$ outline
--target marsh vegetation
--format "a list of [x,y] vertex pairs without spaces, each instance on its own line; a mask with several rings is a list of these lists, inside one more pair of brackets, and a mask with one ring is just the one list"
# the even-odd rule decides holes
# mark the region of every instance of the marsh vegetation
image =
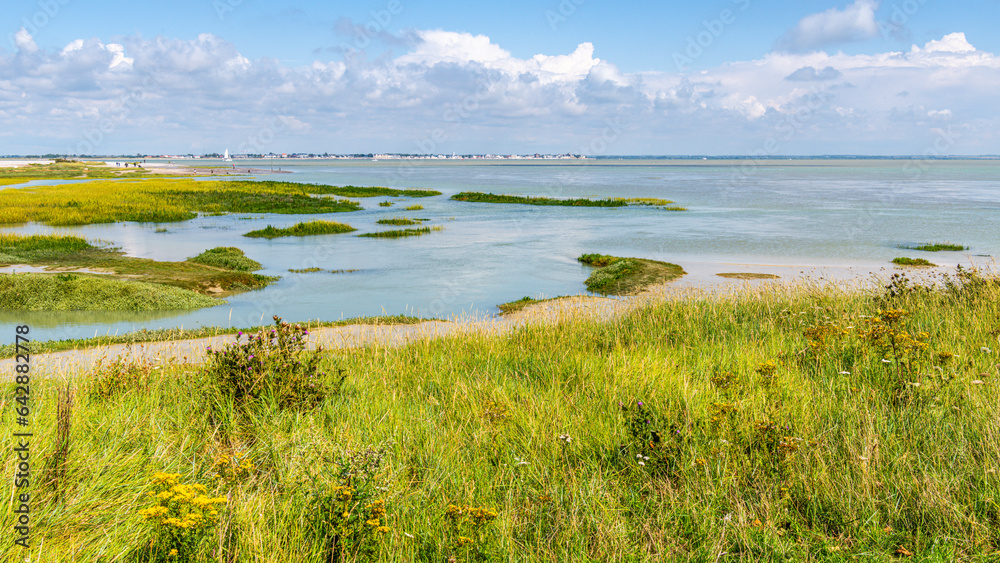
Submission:
[[927,244],[909,245],[903,245],[898,248],[904,249],[932,252],[949,251],[959,251],[968,250],[969,247],[963,245],[951,243],[925,243]]
[[898,265],[905,266],[921,266],[932,267],[936,265],[925,259],[921,258],[897,257],[892,260],[891,262]]
[[349,225],[341,223],[321,220],[306,222],[301,222],[287,228],[276,228],[270,225],[262,229],[248,232],[243,235],[245,237],[270,239],[284,237],[298,237],[337,234],[352,232],[358,230]]
[[[72,274],[73,284],[37,285],[39,289],[46,287],[58,289],[63,293],[71,289],[74,295],[84,295],[87,290],[94,291],[95,301],[82,310],[103,310],[103,306],[112,307],[105,310],[148,310],[191,307],[155,307],[155,298],[147,302],[152,308],[124,309],[108,299],[110,288],[119,286],[104,282],[115,281],[137,281],[162,286],[169,286],[205,295],[219,297],[265,287],[278,278],[251,273],[261,267],[259,263],[246,257],[240,249],[233,247],[221,247],[208,250],[183,262],[163,262],[126,256],[117,248],[94,245],[80,237],[65,235],[32,235],[0,234],[0,262],[8,264],[23,264],[46,268],[54,273],[32,274],[35,278],[52,277],[57,272]],[[68,310],[65,305],[55,305],[67,301],[56,294],[39,293],[38,296],[53,295],[53,310]],[[190,302],[205,306],[220,304],[219,300],[202,300],[191,297]],[[11,308],[16,304],[28,303],[22,300],[10,300]],[[13,291],[19,291],[13,282],[7,280],[8,286]],[[82,281],[96,277],[104,281]]]
[[[417,228],[398,229],[359,234],[358,237],[383,238],[397,238],[417,236],[420,236],[431,233],[433,228],[427,227]],[[441,230],[440,228],[436,228],[436,230]]]
[[420,224],[424,220],[417,219],[413,219],[402,217],[394,217],[386,219],[380,219],[375,222],[380,225],[403,226],[416,225]]
[[[398,189],[383,187],[368,187],[346,186],[338,187],[310,184],[297,184],[304,185],[310,193],[319,194],[327,194],[350,198],[385,197],[410,197],[415,198],[428,197],[442,195],[440,191],[423,189]],[[317,186],[316,190],[311,186]]]
[[[0,224],[13,225],[34,222],[55,226],[67,226],[126,221],[141,222],[173,222],[190,220],[201,214],[234,213],[320,214],[360,210],[361,206],[355,201],[312,197],[303,184],[282,182],[228,181],[200,181],[185,179],[146,178],[133,180],[99,180],[82,184],[71,184],[0,190]],[[311,191],[321,186],[309,186]]]
[[[186,561],[240,561],[265,555],[275,561],[820,561],[992,561],[1000,550],[997,501],[1000,496],[998,339],[1000,282],[965,271],[947,283],[924,288],[897,277],[883,290],[861,293],[815,286],[673,300],[643,306],[612,320],[581,319],[520,327],[507,334],[467,333],[396,347],[377,346],[315,353],[302,348],[308,328],[276,325],[206,353],[203,365],[114,361],[68,379],[34,379],[33,455],[66,469],[33,485],[34,537],[53,561],[150,561],[177,548]],[[197,525],[183,528],[160,508],[165,482],[205,495]],[[13,476],[17,456],[3,456],[2,471]],[[16,505],[5,502],[0,511],[9,520]],[[181,510],[193,504],[186,496],[176,501]]]
[[96,276],[79,275],[71,273],[55,274],[26,273],[22,274],[0,274],[0,309],[27,311],[139,311],[196,309],[220,304],[219,300],[188,290],[160,284]]
[[671,281],[680,277],[686,273],[679,265],[639,258],[625,258],[596,254],[584,254],[577,259],[580,262],[596,268],[590,275],[585,282],[588,291],[605,295],[630,295],[638,293],[651,286]]
[[673,211],[687,210],[683,207],[670,205],[673,201],[655,198],[617,198],[589,199],[583,198],[561,199],[542,197],[522,196],[475,192],[461,192],[452,196],[452,200],[468,202],[503,204],[516,204],[542,206],[604,207],[624,207],[632,205],[643,206],[651,206]]

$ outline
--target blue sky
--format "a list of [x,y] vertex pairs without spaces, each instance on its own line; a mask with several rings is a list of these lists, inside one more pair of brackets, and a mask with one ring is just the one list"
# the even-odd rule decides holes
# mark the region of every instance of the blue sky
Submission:
[[163,4],[112,1],[41,0],[7,8],[0,62],[0,153],[196,153],[222,150],[352,152],[580,152],[594,154],[1000,154],[1000,110],[992,107],[1000,79],[1000,35],[990,29],[1000,12],[998,0],[965,1],[960,7],[932,0],[856,0],[852,2],[731,0],[697,3],[613,3],[588,0],[486,3],[386,0],[358,3],[307,1],[276,4],[253,0],[181,0]]

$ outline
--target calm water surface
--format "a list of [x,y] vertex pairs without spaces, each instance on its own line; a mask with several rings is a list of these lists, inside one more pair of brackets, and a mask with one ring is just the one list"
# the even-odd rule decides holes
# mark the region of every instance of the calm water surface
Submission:
[[[127,254],[159,260],[182,260],[214,246],[237,246],[266,266],[262,273],[283,277],[267,289],[230,297],[227,304],[192,312],[140,313],[0,313],[0,329],[6,335],[13,324],[28,323],[38,328],[35,339],[57,339],[128,331],[142,328],[256,325],[276,314],[293,321],[401,313],[439,317],[496,312],[496,304],[524,297],[582,293],[589,270],[574,259],[587,251],[669,261],[708,277],[719,271],[761,271],[778,266],[879,268],[898,255],[924,256],[939,264],[968,263],[971,256],[1000,254],[1000,161],[944,161],[921,165],[897,161],[774,161],[757,166],[718,162],[636,161],[545,162],[307,161],[283,161],[280,168],[293,173],[260,178],[326,184],[428,188],[444,192],[443,196],[417,199],[393,198],[394,207],[378,207],[385,198],[362,198],[363,211],[324,216],[367,232],[389,228],[374,224],[377,219],[400,216],[425,218],[445,230],[420,237],[391,240],[359,238],[349,234],[268,240],[244,238],[243,233],[269,225],[285,227],[317,216],[240,214],[199,218],[183,223],[93,225],[68,229],[31,225],[5,231],[72,233],[120,246]],[[541,207],[453,202],[447,197],[462,190],[558,197],[651,197],[672,199],[690,211],[674,212],[634,207],[624,209]],[[958,242],[971,247],[966,253],[925,253],[899,250],[901,243]],[[295,274],[287,270],[310,267],[358,272]],[[268,161],[240,161],[238,165],[269,167]],[[413,203],[425,206],[420,212],[402,210]],[[219,162],[201,161],[198,166],[225,166]]]

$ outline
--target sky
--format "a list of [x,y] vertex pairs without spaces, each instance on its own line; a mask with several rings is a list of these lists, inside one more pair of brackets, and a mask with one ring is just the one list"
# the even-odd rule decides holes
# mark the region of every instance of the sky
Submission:
[[958,5],[937,0],[728,0],[614,3],[597,0],[466,2],[411,0],[265,2],[261,0],[176,0],[165,4],[128,1],[39,0],[7,3],[0,36],[0,154],[200,154],[228,150],[232,153],[568,153],[593,155],[1000,155],[1000,35],[990,28],[1000,19],[1000,0],[969,0]]

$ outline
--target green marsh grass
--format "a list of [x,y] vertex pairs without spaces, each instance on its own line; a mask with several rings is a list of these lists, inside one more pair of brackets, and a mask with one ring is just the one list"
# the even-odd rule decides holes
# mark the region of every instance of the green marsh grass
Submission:
[[581,198],[561,199],[542,197],[523,196],[475,192],[461,192],[452,196],[451,199],[458,201],[503,204],[517,204],[541,206],[606,207],[651,206],[670,211],[685,211],[684,207],[671,205],[674,201],[657,198],[615,198],[593,199]]
[[306,222],[300,222],[288,228],[276,228],[270,225],[263,229],[249,232],[244,234],[245,237],[270,239],[282,237],[298,237],[345,233],[352,232],[357,230],[349,225],[336,222],[320,220]]
[[610,198],[595,200],[582,198],[570,199],[557,199],[545,197],[535,197],[473,192],[461,192],[450,197],[450,199],[458,201],[503,204],[520,204],[542,206],[576,206],[599,207],[623,207],[628,205],[627,200]]
[[413,205],[411,205],[404,208],[407,211],[417,211],[422,210],[425,208],[421,205],[417,204]]
[[[585,316],[518,328],[507,334],[467,333],[390,348],[379,345],[328,353],[318,367],[328,385],[343,384],[312,408],[287,409],[275,398],[206,408],[212,380],[201,365],[163,364],[151,368],[135,391],[100,399],[78,391],[61,494],[42,483],[32,485],[33,536],[39,561],[129,561],[150,543],[152,530],[139,511],[150,507],[149,478],[157,472],[178,473],[181,482],[205,484],[211,497],[228,497],[215,526],[196,546],[192,561],[329,561],[339,539],[367,552],[358,561],[805,561],[947,561],[996,561],[1000,554],[997,500],[1000,496],[1000,377],[997,366],[1000,287],[995,279],[969,277],[945,289],[858,293],[828,287],[772,288],[712,297],[692,297],[645,305],[612,320]],[[32,459],[45,459],[59,448],[57,406],[63,379],[33,379]],[[342,533],[317,522],[340,503],[346,486],[366,499],[359,512],[382,501],[378,525],[389,529],[364,540],[365,521],[345,519]],[[927,344],[902,357],[886,351],[881,324]],[[85,391],[100,374],[76,373],[68,378],[74,388]],[[15,474],[16,457],[8,454],[0,463],[6,475]],[[11,522],[15,504],[4,502],[0,516]],[[219,462],[232,459],[243,469],[223,472]],[[11,553],[13,534],[5,534],[0,549]],[[0,447],[12,452],[13,438],[5,432]]]
[[416,225],[420,224],[424,220],[417,219],[413,219],[402,217],[391,217],[393,218],[383,219],[377,220],[376,223],[382,225],[403,226]]
[[189,262],[203,264],[228,270],[244,272],[250,272],[259,270],[263,268],[262,264],[245,256],[244,251],[236,247],[217,247],[212,249],[207,250],[196,256],[188,259]]
[[[56,226],[79,225],[125,221],[142,222],[174,222],[192,219],[203,213],[237,212],[242,213],[315,214],[356,211],[362,208],[356,201],[311,197],[305,189],[306,185],[283,182],[229,181],[198,181],[187,179],[148,178],[144,179],[110,181],[102,180],[87,183],[0,190],[0,224],[19,224],[35,222]],[[309,185],[310,190],[320,187]]]
[[192,309],[214,306],[225,302],[184,289],[160,284],[93,276],[70,274],[32,274],[0,274],[0,309],[30,311],[143,311]]
[[93,245],[80,237],[56,235],[34,235],[0,234],[0,263],[22,263],[66,271],[83,269],[107,273],[103,277],[140,281],[172,286],[218,297],[265,287],[278,279],[234,268],[259,268],[260,264],[244,256],[241,250],[233,247],[223,247],[209,250],[190,260],[182,262],[161,262],[147,259],[124,256],[119,249]]
[[442,195],[440,191],[420,189],[396,189],[384,187],[368,187],[346,186],[340,187],[322,186],[321,190],[317,191],[309,189],[310,193],[321,194],[329,194],[344,197],[360,198],[386,196],[391,197],[414,197],[416,198]]
[[78,236],[49,234],[28,236],[17,234],[0,233],[0,263],[23,263],[32,264],[78,252],[97,249],[84,239]]
[[382,201],[377,204],[381,207],[391,207],[393,204],[393,202],[386,200],[387,201]]
[[579,262],[598,268],[584,281],[588,291],[605,295],[629,295],[638,293],[651,286],[671,281],[685,275],[685,271],[678,265],[658,261],[636,258],[625,258],[596,254],[585,254],[578,258]]
[[[433,231],[430,227],[425,227],[423,228],[416,228],[398,229],[359,234],[358,237],[383,238],[397,238],[426,235]],[[440,230],[439,228],[435,230]]]
[[892,260],[891,262],[898,265],[905,266],[927,266],[932,267],[936,265],[925,259],[921,258],[897,257]]
[[926,244],[907,246],[900,246],[901,249],[924,251],[930,252],[947,251],[960,251],[967,250],[970,248],[964,245],[949,243],[930,243]]

